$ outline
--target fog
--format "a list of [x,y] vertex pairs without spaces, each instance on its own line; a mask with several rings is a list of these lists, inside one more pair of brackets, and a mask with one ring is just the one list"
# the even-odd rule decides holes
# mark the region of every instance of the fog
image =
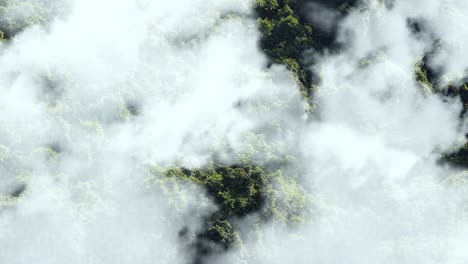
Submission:
[[[197,169],[217,160],[233,164],[245,151],[245,140],[250,133],[262,132],[276,154],[295,156],[301,174],[297,181],[311,197],[311,214],[303,224],[293,227],[272,222],[264,222],[256,235],[244,238],[243,245],[206,259],[208,263],[467,263],[468,230],[465,174],[459,169],[439,162],[440,156],[465,144],[466,121],[460,118],[462,106],[459,98],[444,98],[415,80],[415,65],[434,48],[434,40],[441,46],[429,60],[429,65],[441,73],[440,88],[463,81],[467,65],[464,47],[468,36],[466,4],[463,0],[395,1],[392,5],[370,0],[346,15],[338,15],[323,5],[310,5],[310,16],[320,16],[324,32],[335,26],[341,49],[333,52],[310,53],[316,63],[312,69],[321,79],[314,97],[317,102],[316,118],[307,118],[306,105],[293,76],[285,66],[274,64],[270,67],[258,44],[260,38],[251,1],[243,0],[176,1],[124,0],[78,0],[55,2],[66,7],[50,15],[48,22],[28,27],[12,40],[2,42],[0,56],[0,220],[0,263],[194,263],[189,242],[180,239],[179,232],[186,227],[194,233],[203,227],[203,217],[216,210],[216,205],[200,186],[167,178],[154,172],[171,164]],[[408,25],[408,18],[421,21],[422,32],[415,34]],[[251,218],[237,219],[241,228],[248,229]],[[268,155],[258,146],[258,159]]]

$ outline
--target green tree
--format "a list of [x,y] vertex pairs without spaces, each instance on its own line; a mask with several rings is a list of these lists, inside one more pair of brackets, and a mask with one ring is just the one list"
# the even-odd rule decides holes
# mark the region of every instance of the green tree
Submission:
[[258,0],[255,5],[255,10],[259,17],[258,22],[262,37],[260,45],[263,50],[273,61],[287,66],[292,71],[300,86],[302,94],[306,97],[310,97],[311,87],[311,77],[310,72],[306,69],[310,66],[303,62],[302,55],[305,50],[312,48],[313,44],[312,33],[312,29],[310,25],[301,22],[296,12],[291,6],[294,6],[295,0],[286,1],[266,0]]

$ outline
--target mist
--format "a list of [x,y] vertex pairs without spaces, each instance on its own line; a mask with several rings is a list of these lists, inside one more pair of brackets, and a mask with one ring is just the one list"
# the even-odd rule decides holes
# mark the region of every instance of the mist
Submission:
[[[130,0],[88,0],[42,2],[48,20],[27,26],[10,41],[2,41],[0,49],[0,222],[0,262],[11,263],[420,263],[467,263],[468,227],[466,171],[439,161],[442,156],[465,145],[466,121],[461,117],[462,105],[459,97],[443,97],[446,86],[463,84],[466,76],[467,4],[464,0],[396,1],[388,2],[373,0],[359,2],[347,13],[338,14],[324,4],[313,0],[304,11],[323,33],[333,31],[337,47],[315,51],[313,46],[303,55],[316,63],[309,69],[321,79],[313,98],[317,108],[311,113],[307,111],[309,101],[301,96],[294,74],[284,65],[272,63],[259,47],[260,34],[251,0],[170,1]],[[262,165],[272,157],[295,157],[283,172],[285,181],[297,181],[293,191],[307,194],[304,218],[294,226],[269,218],[259,223],[260,212],[233,219],[241,233],[242,244],[196,260],[193,246],[204,225],[204,219],[220,207],[209,194],[197,183],[166,177],[161,171],[174,165],[191,170],[215,163],[234,164],[248,156],[250,163]],[[429,87],[415,79],[415,66],[429,54],[426,64],[438,73],[437,87]],[[288,212],[292,199],[278,194],[278,210]],[[418,21],[416,33],[408,21]],[[272,182],[283,193],[281,183]],[[262,134],[261,141],[253,134]]]

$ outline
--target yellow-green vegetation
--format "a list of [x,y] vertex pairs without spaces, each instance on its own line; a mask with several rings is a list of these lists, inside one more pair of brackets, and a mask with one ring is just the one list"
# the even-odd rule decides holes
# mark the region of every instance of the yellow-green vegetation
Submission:
[[303,51],[312,47],[312,29],[309,25],[300,23],[296,13],[291,9],[290,4],[294,4],[295,1],[285,1],[280,4],[278,4],[276,0],[263,0],[256,3],[256,10],[260,17],[258,21],[263,35],[262,46],[266,53],[270,56],[278,60],[285,59],[299,59],[301,56]]
[[434,88],[431,82],[429,81],[428,76],[427,69],[421,66],[421,63],[417,63],[415,66],[415,75],[416,81],[418,81],[428,92],[433,93],[435,92]]
[[31,25],[38,23],[45,22],[45,14],[47,11],[40,6],[31,2],[22,1],[0,0],[0,31],[2,31],[2,38],[8,39],[12,37],[25,28]]
[[0,0],[0,39],[5,39],[7,40],[12,38],[26,28],[32,25],[46,23],[52,16],[54,14],[64,9],[65,3],[67,1],[41,0]]
[[313,44],[312,33],[312,27],[308,24],[300,21],[297,13],[293,9],[297,0],[286,0],[282,1],[272,0],[257,0],[255,4],[255,10],[259,17],[258,20],[260,30],[262,34],[260,45],[262,49],[274,62],[286,65],[290,69],[297,79],[301,89],[301,93],[306,97],[310,97],[311,77],[307,70],[308,65],[303,62],[302,55],[305,50],[311,49]]
[[[421,62],[417,63],[415,67],[415,76],[416,80],[428,89],[430,93],[437,93],[443,96],[448,97],[459,97],[461,101],[462,105],[462,110],[460,114],[460,118],[465,118],[468,108],[468,82],[458,86],[454,85],[450,85],[447,87],[439,87],[441,86],[438,82],[439,74],[431,69],[425,62],[426,58]],[[441,161],[456,165],[462,167],[468,167],[468,142],[462,148],[451,153],[443,155]],[[429,54],[426,56],[430,56],[433,54]]]
[[[195,256],[202,263],[204,257],[235,247],[242,247],[244,240],[257,237],[261,231],[260,227],[267,222],[273,225],[292,228],[301,226],[310,216],[312,205],[312,197],[301,186],[298,182],[300,173],[299,167],[295,157],[284,154],[283,146],[277,146],[266,136],[262,134],[250,133],[245,136],[242,152],[238,154],[232,163],[226,163],[215,161],[199,168],[187,168],[175,165],[167,167],[153,166],[150,170],[149,180],[152,186],[160,187],[173,206],[178,207],[178,198],[184,187],[193,185],[205,190],[207,195],[218,208],[207,216],[198,215],[203,219],[203,229],[195,234],[187,235],[187,237],[195,237],[195,241],[189,242],[193,248]],[[202,203],[207,203],[200,197],[196,197]],[[241,222],[244,218],[249,221]],[[243,229],[239,227],[242,222]]]
[[[177,179],[180,182],[193,182],[201,186],[206,188],[207,192],[220,207],[220,211],[224,217],[242,217],[248,215],[249,213],[262,211],[262,216],[266,219],[273,217],[282,222],[288,224],[294,219],[300,217],[303,222],[305,213],[305,207],[308,202],[307,196],[302,188],[298,185],[294,176],[290,177],[284,175],[282,169],[272,170],[255,165],[247,164],[221,165],[211,164],[201,169],[188,169],[174,166],[164,171],[164,176]],[[277,215],[277,210],[282,210]]]
[[165,172],[167,177],[175,177],[180,180],[185,181],[191,181],[206,188],[208,194],[213,197],[215,202],[220,205],[220,214],[226,218],[234,216],[240,217],[252,212],[260,209],[263,203],[263,198],[261,192],[262,187],[266,181],[268,176],[262,168],[251,165],[210,165],[205,168],[192,170],[178,167],[172,167]]
[[318,81],[311,70],[313,63],[310,58],[304,58],[304,54],[309,50],[319,51],[329,49],[333,49],[335,39],[336,29],[329,31],[316,27],[305,17],[307,12],[305,12],[309,3],[317,3],[331,9],[335,10],[338,14],[342,15],[351,11],[355,5],[366,3],[364,0],[332,0],[328,1],[308,0],[256,0],[254,6],[258,19],[258,25],[262,36],[260,42],[260,47],[269,57],[273,62],[285,65],[294,75],[300,87],[300,91],[305,98],[310,99]]

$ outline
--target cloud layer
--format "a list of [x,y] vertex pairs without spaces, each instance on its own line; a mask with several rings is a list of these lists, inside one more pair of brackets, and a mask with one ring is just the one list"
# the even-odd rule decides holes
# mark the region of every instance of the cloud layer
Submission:
[[[312,195],[314,215],[304,225],[293,228],[269,223],[259,228],[255,239],[245,239],[243,246],[207,261],[213,263],[312,263],[465,263],[468,259],[465,251],[468,226],[465,204],[466,186],[458,181],[459,170],[437,164],[442,152],[460,147],[464,140],[465,122],[459,119],[461,105],[457,98],[448,100],[426,90],[414,77],[414,67],[434,46],[434,41],[441,39],[442,47],[431,60],[431,66],[440,69],[448,82],[459,82],[467,68],[464,51],[466,35],[466,4],[463,0],[395,1],[391,9],[380,1],[369,1],[338,22],[338,38],[344,48],[332,54],[317,55],[314,69],[322,80],[316,94],[319,119],[307,122],[304,105],[292,76],[283,65],[265,68],[267,60],[257,46],[259,37],[249,1],[238,0],[182,1],[82,0],[71,2],[66,14],[51,19],[49,24],[29,27],[11,41],[2,43],[0,58],[0,106],[0,262],[19,263],[191,263],[191,254],[177,236],[184,226],[196,230],[202,227],[201,219],[215,209],[215,205],[199,187],[189,184],[177,184],[151,174],[150,167],[178,164],[192,169],[207,164],[216,156],[227,163],[235,161],[245,150],[244,137],[253,132],[266,134],[267,143],[283,154],[297,156],[301,185]],[[417,37],[408,26],[408,19],[418,19],[425,31]],[[247,218],[239,221],[241,226],[249,224]],[[323,16],[335,17],[331,10]]]

